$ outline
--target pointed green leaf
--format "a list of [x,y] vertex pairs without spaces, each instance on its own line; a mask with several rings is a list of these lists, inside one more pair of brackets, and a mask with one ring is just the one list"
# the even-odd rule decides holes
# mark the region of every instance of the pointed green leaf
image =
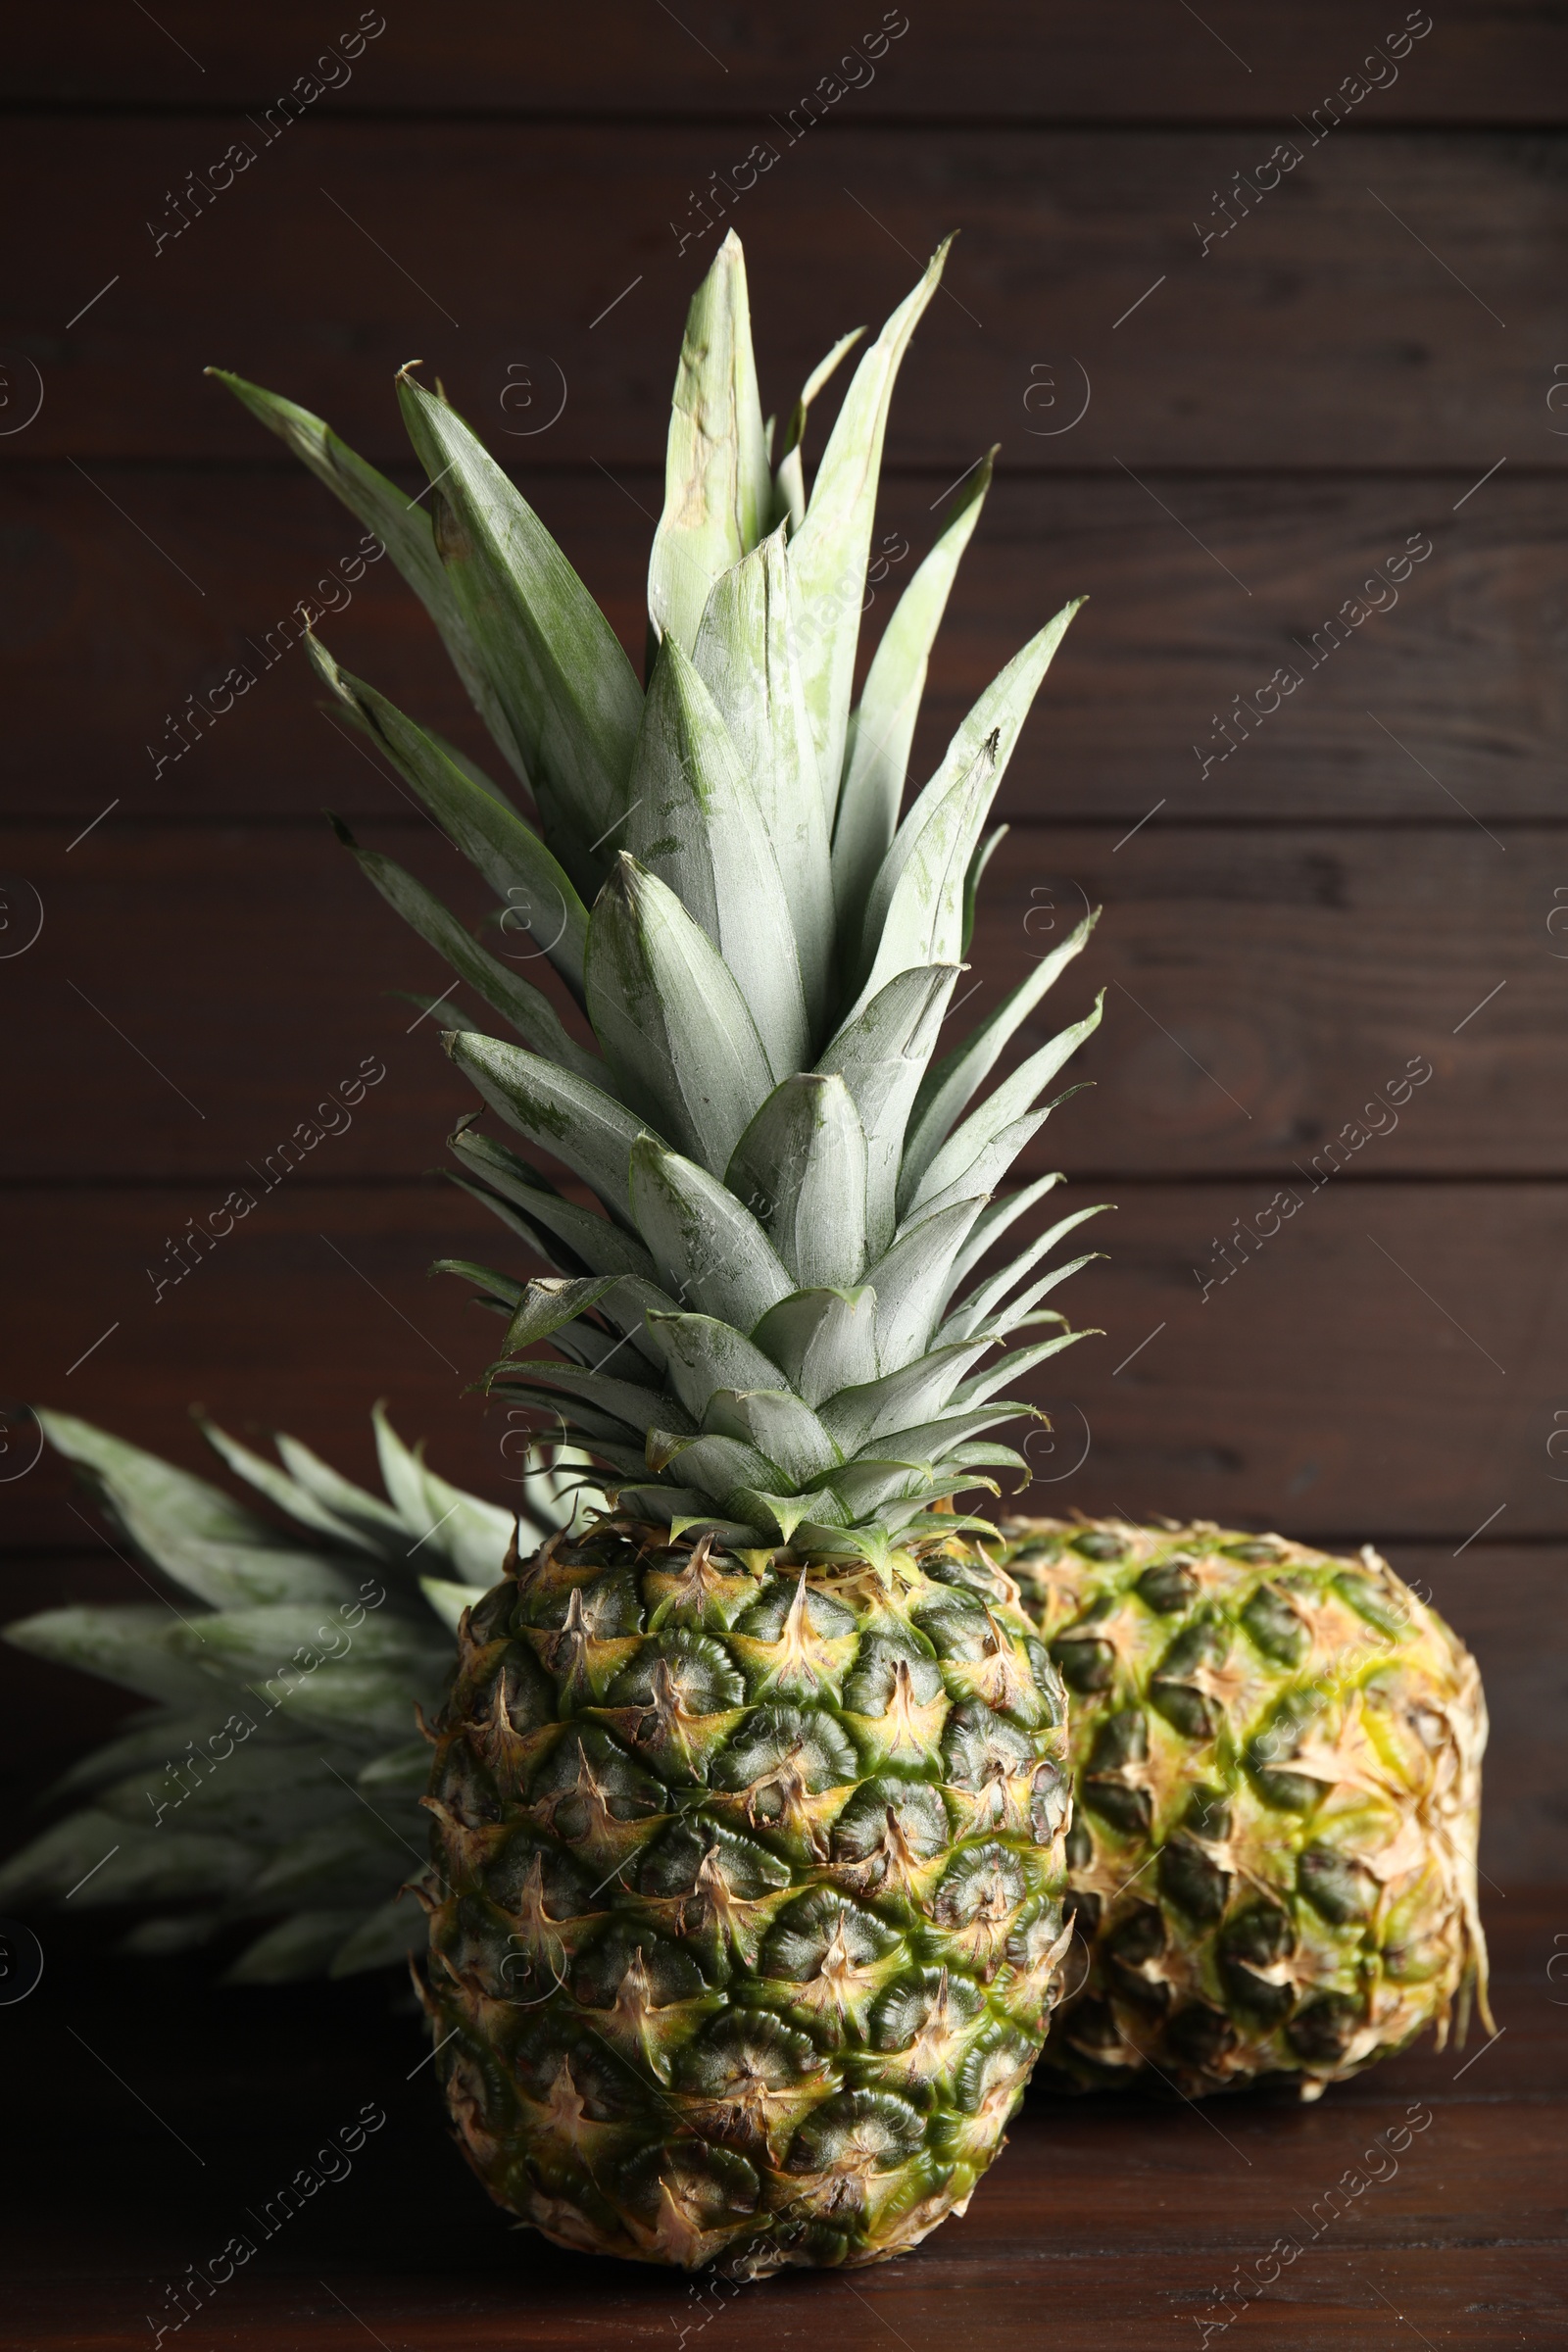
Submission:
[[995,449],[965,478],[937,541],[906,586],[883,634],[862,689],[834,828],[832,858],[834,887],[840,906],[863,906],[895,833],[930,654],[960,559],[973,532],[991,481]]
[[760,808],[711,694],[676,640],[666,637],[655,666],[629,781],[624,820],[613,841],[667,885],[720,952],[742,992],[776,1079],[809,1060],[803,981],[784,886]]
[[217,1425],[198,1413],[195,1417],[205,1439],[231,1470],[298,1522],[349,1547],[379,1557],[382,1547],[352,1521],[341,1518],[311,1490],[298,1484],[291,1475],[232,1439]]
[[490,675],[472,628],[447,579],[424,506],[361,460],[318,416],[225,370],[206,370],[228,388],[378,538],[435,624],[474,707],[517,776],[529,782],[527,762]]
[[669,1383],[689,1412],[700,1422],[710,1397],[717,1389],[771,1388],[778,1384],[781,1369],[761,1348],[726,1323],[709,1315],[650,1313],[650,1330],[664,1351]]
[[846,355],[865,333],[863,326],[845,333],[810,373],[791,415],[773,486],[772,524],[786,523],[793,534],[804,522],[807,505],[804,469],[804,437],[810,408]]
[[548,957],[579,998],[587,915],[581,897],[562,865],[528,825],[491,789],[474,782],[435,741],[373,689],[342,669],[311,634],[306,647],[318,677],[413,789],[454,844],[486,879],[504,906],[503,928],[517,938],[531,932],[539,954]]
[[889,1431],[909,1424],[912,1415],[930,1417],[946,1404],[965,1374],[990,1343],[971,1339],[970,1343],[941,1346],[907,1365],[875,1381],[839,1390],[820,1409],[821,1424],[846,1454],[856,1454]]
[[273,1442],[287,1471],[296,1483],[314,1494],[336,1517],[356,1526],[374,1542],[384,1557],[389,1539],[396,1540],[402,1529],[396,1512],[383,1499],[360,1488],[315,1454],[308,1446],[285,1433],[274,1433]]
[[990,1366],[956,1393],[953,1401],[956,1406],[965,1407],[986,1402],[1001,1389],[1019,1379],[1037,1364],[1062,1351],[1085,1337],[1105,1336],[1098,1328],[1069,1331],[1014,1351]]
[[1017,1257],[980,1285],[947,1319],[943,1327],[944,1335],[956,1342],[971,1336],[1000,1305],[1004,1298],[1055,1244],[1090,1218],[1110,1209],[1114,1204],[1101,1203],[1079,1209],[1039,1235]]
[[564,1072],[536,1056],[504,1042],[467,1033],[448,1033],[442,1040],[452,1059],[472,1081],[484,1099],[523,1135],[584,1179],[615,1212],[629,1219],[628,1172],[632,1146],[645,1131],[645,1122],[596,1086]]
[[800,607],[781,529],[773,533],[715,582],[698,632],[694,662],[727,729],[744,775],[748,778],[778,865],[813,1034],[820,1035],[828,1013],[835,947],[834,890],[826,816],[796,646],[801,627]]
[[740,241],[730,230],[690,306],[674,391],[667,447],[664,506],[656,532],[649,575],[649,612],[657,631],[673,635],[690,654],[710,590],[719,575],[754,547],[768,525],[772,490],[752,345],[745,269]]
[[546,1339],[601,1301],[615,1285],[615,1278],[602,1276],[579,1280],[553,1278],[530,1281],[524,1289],[505,1338],[508,1354],[519,1354],[527,1348]]
[[247,1947],[224,1974],[223,1983],[237,1985],[285,1984],[321,1976],[333,1954],[360,1923],[364,1913],[356,1909],[303,1910],[275,1924]]
[[380,1472],[411,1542],[402,1549],[402,1566],[415,1576],[433,1570],[443,1559],[456,1567],[464,1581],[492,1585],[499,1578],[514,1527],[514,1513],[454,1487],[423,1463],[422,1448],[411,1451],[392,1427],[380,1402],[371,1413]]
[[935,1046],[959,967],[953,964],[909,969],[896,975],[839,1032],[816,1064],[820,1073],[841,1075],[854,1098],[866,1144],[866,1248],[868,1256],[878,1255],[891,1244],[896,1224],[896,1190],[908,1114]]
[[1056,1171],[1035,1180],[1029,1184],[989,1203],[977,1219],[969,1237],[956,1257],[953,1274],[955,1283],[962,1278],[991,1250],[1004,1234],[1045,1195],[1065,1181],[1062,1172]]
[[[6,1625],[3,1638],[17,1647],[54,1663],[96,1676],[172,1707],[201,1708],[211,1704],[212,1681],[174,1652],[170,1635],[180,1627],[174,1608],[144,1604],[113,1606],[77,1604],[43,1612]],[[217,1622],[217,1612],[204,1612],[191,1622],[199,1626]]]
[[678,1433],[695,1434],[695,1427],[673,1396],[624,1378],[618,1378],[571,1364],[542,1359],[512,1360],[498,1368],[510,1390],[518,1383],[546,1390],[573,1405],[579,1397],[638,1435],[657,1422]]
[[867,1273],[877,1295],[877,1357],[883,1372],[896,1370],[925,1352],[950,1281],[954,1258],[982,1203],[978,1200],[946,1206],[902,1235]]
[[1016,1331],[1050,1321],[1063,1322],[1067,1319],[1059,1314],[1036,1312],[1040,1300],[1054,1289],[1089,1264],[1103,1259],[1105,1252],[1086,1253],[1053,1268],[1024,1289],[1015,1298],[983,1325],[980,1333],[988,1342],[1002,1339]]
[[529,1219],[560,1239],[593,1273],[639,1275],[651,1281],[656,1271],[652,1258],[635,1238],[598,1213],[565,1200],[506,1147],[465,1126],[448,1139],[453,1153],[490,1186],[526,1209]]
[[725,1173],[726,1186],[753,1209],[800,1288],[848,1288],[860,1277],[866,1254],[866,1142],[851,1092],[842,1076],[806,1072],[786,1079],[766,1100],[740,1139]]
[[604,1074],[600,1060],[568,1034],[550,1000],[536,987],[510,971],[479,945],[447,908],[405,869],[378,853],[361,849],[345,826],[337,825],[338,836],[383,900],[490,1005],[508,1021],[530,1050],[564,1069],[592,1082]]
[[901,1213],[906,1215],[950,1186],[1003,1129],[1029,1109],[1076,1050],[1097,1030],[1102,1015],[1103,995],[1102,991],[1091,1013],[1059,1032],[1021,1063],[924,1163],[901,1174],[899,1193]]
[[667,886],[623,853],[594,906],[585,969],[589,1014],[623,1101],[639,1109],[679,1147],[716,1175],[722,1172],[737,1140],[773,1086],[769,1063],[741,991],[715,946]]
[[915,326],[934,294],[951,240],[941,245],[916,287],[901,304],[859,363],[832,429],[791,552],[808,619],[801,659],[825,792],[836,809],[882,447],[895,376]]
[[966,958],[969,954],[974,930],[979,888],[989,863],[1011,828],[1004,823],[981,840],[973,854],[965,879],[960,952]]
[[1018,985],[971,1035],[926,1073],[915,1102],[900,1173],[902,1182],[914,1186],[1010,1040],[1065,967],[1082,952],[1100,915],[1095,908],[1057,949],[1039,962],[1030,976]]
[[922,1191],[922,1197],[899,1230],[905,1231],[910,1221],[921,1219],[956,1202],[987,1198],[1050,1115],[1051,1111],[1080,1089],[1069,1089],[1054,1102],[1010,1122],[997,1134],[979,1141],[973,1156],[947,1182]]
[[1077,605],[1066,607],[1014,657],[979,699],[954,736],[940,765],[902,823],[872,885],[858,941],[847,934],[842,940],[846,963],[865,972],[860,1004],[898,971],[916,965],[959,960],[962,951],[966,879],[985,819],[1024,719]]
[[739,1391],[721,1388],[709,1399],[704,1418],[705,1433],[732,1437],[755,1447],[799,1489],[839,1464],[841,1453],[815,1413],[800,1397],[784,1391]]
[[660,1469],[669,1466],[678,1476],[734,1516],[739,1507],[737,1498],[741,1491],[762,1488],[779,1474],[781,1466],[772,1464],[751,1445],[729,1436],[706,1435],[690,1438],[673,1438],[659,1444],[664,1433],[650,1432],[650,1460]]
[[754,1328],[753,1342],[777,1363],[796,1393],[814,1408],[842,1388],[860,1386],[876,1378],[878,1368],[875,1344],[877,1299],[874,1290],[864,1287],[849,1292],[822,1289],[796,1292],[771,1308]]
[[341,1566],[302,1547],[291,1547],[289,1539],[209,1484],[71,1416],[40,1409],[38,1419],[55,1449],[91,1473],[106,1502],[132,1544],[160,1570],[216,1609],[293,1598],[326,1602],[353,1595],[354,1580]]
[[704,1170],[645,1136],[638,1141],[631,1157],[630,1199],[634,1220],[668,1288],[679,1300],[750,1334],[761,1314],[796,1288],[759,1222],[726,1188]]
[[403,374],[397,379],[405,421],[430,480],[435,541],[448,580],[524,758],[547,837],[581,892],[589,889],[595,870],[593,846],[619,811],[643,703],[634,673],[609,623],[534,512],[457,414]]

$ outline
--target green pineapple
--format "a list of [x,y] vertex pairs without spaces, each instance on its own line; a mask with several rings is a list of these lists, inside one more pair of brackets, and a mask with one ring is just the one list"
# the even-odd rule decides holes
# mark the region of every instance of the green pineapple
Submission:
[[1114,1522],[1010,1522],[1004,1563],[1069,1685],[1076,1807],[1068,1847],[1078,1942],[1045,2060],[1047,2076],[1073,2088],[1119,2086],[1154,2075],[1190,2097],[1262,2079],[1294,2082],[1307,2099],[1435,2027],[1441,2048],[1456,2016],[1461,2039],[1473,1995],[1491,2031],[1475,1865],[1486,1710],[1475,1662],[1455,1636],[1369,1546],[1349,1562],[1272,1536],[1246,1536],[1204,1523],[1151,1530]]
[[809,402],[856,337],[841,342],[798,402],[775,474],[756,385],[741,249],[729,237],[693,301],[675,384],[663,510],[650,561],[648,689],[530,508],[447,403],[400,375],[403,415],[431,489],[413,505],[304,414],[246,384],[233,387],[376,530],[425,602],[539,820],[536,833],[499,790],[312,645],[318,672],[548,955],[561,988],[551,997],[470,937],[410,874],[350,843],[373,883],[522,1042],[455,1027],[444,1043],[498,1119],[577,1180],[570,1193],[468,1121],[452,1140],[466,1182],[554,1273],[534,1281],[457,1263],[508,1326],[488,1386],[592,1450],[610,1501],[596,1525],[522,1557],[467,1617],[435,1748],[427,2003],[463,2145],[494,2196],[562,2243],[688,2266],[868,2263],[911,2245],[965,2197],[996,2150],[1044,2034],[1061,1949],[1066,1730],[1061,1685],[1032,1628],[969,1545],[951,1500],[1024,1463],[989,1432],[1024,1410],[1007,1389],[1077,1337],[1041,1299],[1084,1259],[1036,1270],[1084,1210],[980,1281],[977,1264],[1057,1179],[992,1197],[1054,1104],[1041,1099],[1099,1017],[1098,1004],[978,1100],[1002,1053],[1089,936],[1087,922],[964,1042],[939,1055],[939,1034],[963,961],[996,787],[1073,608],[1036,634],[979,700],[901,823],[899,813],[929,648],[990,475],[979,466],[886,628],[857,707],[851,695],[881,449],[896,368],[940,277],[942,252],[858,363],[808,495],[801,449]]

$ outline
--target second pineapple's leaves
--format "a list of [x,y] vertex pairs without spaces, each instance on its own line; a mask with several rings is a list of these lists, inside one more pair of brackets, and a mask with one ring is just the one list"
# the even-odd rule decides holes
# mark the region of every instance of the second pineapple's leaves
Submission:
[[235,1985],[283,1984],[319,1976],[364,1916],[360,1910],[303,1910],[277,1923],[250,1944],[225,1973],[224,1982]]
[[704,1170],[645,1136],[636,1144],[631,1160],[630,1200],[636,1226],[653,1254],[666,1287],[679,1302],[688,1303],[749,1334],[761,1315],[795,1287],[760,1225],[724,1185]]
[[768,1060],[740,989],[713,943],[668,887],[622,853],[596,903],[590,926],[585,972],[589,1015],[624,1101],[647,1113],[662,1132],[714,1174],[721,1173],[741,1133],[773,1086]]
[[671,634],[691,654],[712,582],[757,544],[768,524],[771,485],[752,343],[745,269],[740,242],[731,229],[691,303],[678,368],[667,442],[665,495],[651,557],[648,596],[650,614],[659,632]]
[[[434,1613],[453,1635],[457,1635],[465,1612],[483,1598],[487,1588],[456,1583],[432,1577],[421,1577],[420,1589]],[[428,1767],[428,1751],[424,1753],[425,1771],[420,1775],[419,1787],[423,1787]]]
[[432,484],[435,541],[451,586],[525,760],[548,837],[559,835],[558,853],[581,891],[595,873],[593,845],[619,811],[643,702],[633,670],[609,623],[532,509],[456,413],[403,374],[397,379],[406,423]]
[[77,1813],[55,1825],[7,1862],[0,1874],[0,1899],[23,1901],[40,1896],[73,1897],[81,1908],[198,1899],[207,1903],[240,1897],[255,1875],[260,1858],[251,1847],[228,1836],[135,1828],[97,1810]]
[[443,1558],[456,1567],[464,1580],[491,1585],[499,1578],[514,1527],[514,1514],[451,1485],[425,1465],[421,1450],[410,1450],[392,1428],[381,1403],[371,1413],[382,1477],[411,1540],[402,1554],[402,1563],[418,1562],[412,1574],[425,1573]]
[[384,1555],[389,1539],[395,1540],[401,1530],[401,1521],[389,1503],[353,1484],[299,1441],[282,1432],[275,1433],[273,1442],[285,1467],[295,1482],[316,1495],[334,1515],[356,1525],[370,1536]]
[[794,1293],[769,1310],[754,1330],[754,1342],[779,1364],[796,1393],[814,1408],[841,1389],[860,1386],[876,1378],[876,1293],[863,1286],[853,1291],[815,1289]]
[[40,1408],[37,1417],[54,1448],[89,1472],[127,1536],[152,1563],[215,1609],[294,1599],[325,1602],[351,1595],[354,1584],[341,1567],[304,1548],[288,1548],[287,1539],[215,1487],[76,1418]]
[[613,1210],[629,1220],[628,1172],[632,1148],[646,1124],[604,1091],[504,1042],[467,1033],[447,1033],[442,1040],[453,1061],[468,1075],[488,1102],[532,1142],[583,1178]]
[[885,429],[897,370],[915,327],[936,290],[951,239],[943,242],[916,287],[898,308],[858,364],[829,437],[803,520],[790,550],[808,618],[800,658],[824,784],[836,804],[849,717],[857,643]]
[[906,586],[883,634],[866,678],[857,715],[833,834],[833,880],[840,906],[862,907],[895,833],[930,652],[960,559],[972,534],[992,477],[995,448],[968,476],[935,545]]
[[[181,1628],[174,1610],[144,1603],[114,1606],[75,1604],[36,1614],[4,1627],[5,1639],[20,1649],[119,1685],[164,1704],[185,1708],[207,1707],[213,1701],[212,1679],[172,1650],[170,1636]],[[191,1621],[197,1629],[219,1623],[217,1611]]]
[[340,1517],[312,1490],[299,1484],[287,1471],[271,1463],[228,1436],[218,1425],[197,1414],[198,1424],[206,1441],[232,1471],[300,1523],[350,1547],[380,1557],[381,1545],[351,1520]]
[[808,1060],[806,1002],[786,893],[762,813],[710,690],[675,639],[667,638],[656,662],[627,791],[627,804],[615,843],[667,885],[722,955],[752,1014],[775,1079]]
[[746,1201],[766,1229],[775,1249],[801,1288],[845,1288],[857,1282],[863,1268],[866,1249],[866,1144],[853,1097],[843,1077],[807,1072],[786,1079],[763,1103],[739,1140],[724,1176],[729,1190]]

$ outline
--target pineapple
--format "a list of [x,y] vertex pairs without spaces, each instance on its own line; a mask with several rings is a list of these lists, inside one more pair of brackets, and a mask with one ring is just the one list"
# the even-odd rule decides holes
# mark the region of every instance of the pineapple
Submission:
[[[663,506],[651,551],[647,691],[556,544],[456,412],[402,370],[398,395],[429,490],[406,500],[307,414],[232,378],[233,390],[378,532],[428,608],[537,820],[313,642],[317,673],[491,885],[503,915],[493,954],[401,867],[345,838],[374,886],[522,1042],[452,1026],[444,1045],[498,1120],[576,1181],[571,1193],[470,1119],[452,1140],[466,1182],[552,1272],[532,1280],[450,1260],[508,1324],[487,1387],[592,1451],[609,1500],[595,1524],[523,1553],[462,1623],[457,1676],[435,1730],[426,1999],[448,2100],[467,2156],[496,2199],[564,2245],[736,2275],[888,2259],[965,2203],[1024,2087],[1059,1980],[1067,1806],[1065,1698],[1048,1653],[952,1501],[1024,1462],[989,1432],[1027,1409],[1004,1392],[1080,1335],[1041,1301],[1080,1263],[1043,1263],[1091,1209],[1060,1219],[998,1272],[977,1264],[1059,1178],[993,1196],[1055,1103],[1041,1099],[1100,1017],[1098,1004],[979,1099],[999,1057],[1089,937],[1088,920],[963,1042],[938,1053],[987,856],[986,817],[1020,727],[1075,608],[1041,628],[982,696],[899,821],[929,648],[990,476],[974,469],[852,694],[880,455],[896,369],[941,276],[945,246],[857,366],[808,494],[802,453],[808,409],[854,335],[815,371],[793,412],[776,472],[757,390],[741,248],[729,236],[692,303],[675,383]],[[505,933],[524,920],[560,983],[550,995],[508,966]]]
[[1154,2077],[1190,2097],[1261,2080],[1293,2083],[1308,2099],[1435,2026],[1441,2048],[1455,2015],[1461,2039],[1473,1994],[1488,2027],[1486,1949],[1478,1913],[1476,1852],[1486,1712],[1476,1664],[1457,1638],[1368,1545],[1350,1562],[1273,1536],[1245,1536],[1205,1523],[1150,1530],[1122,1522],[1011,1521],[1003,1556],[1069,1687],[1076,1806],[1068,1846],[1078,1944],[1068,1976],[1074,1991],[1053,2021],[1045,2073],[1069,2088],[1116,2086]]

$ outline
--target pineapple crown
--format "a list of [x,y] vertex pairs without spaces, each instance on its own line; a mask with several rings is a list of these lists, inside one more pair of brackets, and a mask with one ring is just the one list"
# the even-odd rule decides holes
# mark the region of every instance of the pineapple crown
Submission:
[[[841,338],[804,386],[775,468],[757,385],[742,249],[731,232],[691,303],[674,391],[662,507],[649,570],[650,659],[646,692],[605,616],[523,497],[445,399],[399,372],[401,411],[430,488],[412,501],[309,413],[230,374],[221,379],[380,537],[433,619],[475,706],[536,813],[537,826],[466,757],[309,646],[333,702],[379,749],[555,969],[560,1003],[492,955],[411,873],[338,830],[382,896],[522,1042],[457,1027],[442,1042],[501,1120],[586,1187],[593,1208],[466,1118],[450,1141],[465,1184],[555,1271],[532,1281],[449,1259],[510,1322],[490,1390],[534,1400],[608,1466],[620,1510],[679,1533],[709,1528],[731,1544],[883,1558],[891,1542],[955,1531],[950,1499],[1023,1458],[984,1434],[1029,1408],[1002,1392],[1082,1335],[1040,1300],[1086,1260],[1044,1262],[1095,1207],[1065,1217],[970,1289],[964,1279],[1059,1176],[997,1197],[1000,1180],[1056,1104],[1040,1099],[1100,1017],[1099,1003],[976,1101],[1009,1041],[1089,936],[1093,914],[957,1047],[937,1057],[938,1040],[972,930],[975,886],[1002,834],[986,818],[1021,725],[1076,605],[1040,629],[983,693],[900,822],[908,760],[932,641],[989,484],[994,451],[972,470],[885,628],[856,706],[852,692],[882,446],[896,370],[940,279],[947,244],[858,361],[808,491],[802,453],[810,405],[859,335]],[[1044,1325],[1041,1336],[977,1369],[996,1344]]]

